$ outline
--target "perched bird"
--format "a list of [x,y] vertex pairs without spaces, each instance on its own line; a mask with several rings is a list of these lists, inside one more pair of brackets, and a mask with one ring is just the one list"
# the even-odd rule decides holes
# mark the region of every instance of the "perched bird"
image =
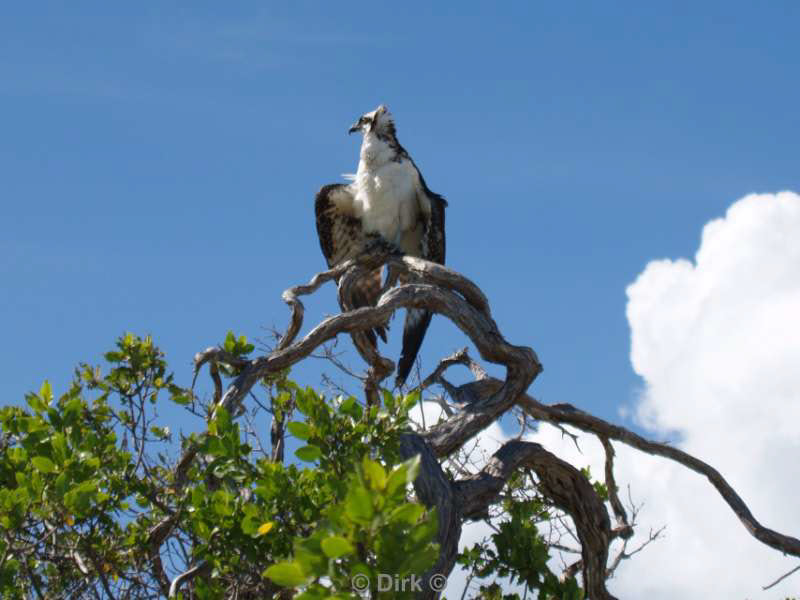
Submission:
[[[445,199],[429,189],[421,173],[408,153],[398,142],[393,117],[386,106],[382,105],[373,111],[365,114],[350,128],[349,133],[361,132],[363,136],[357,173],[350,177],[350,184],[332,184],[322,187],[316,197],[315,206],[317,229],[322,250],[330,268],[359,255],[376,243],[387,245],[403,253],[443,264],[445,259]],[[402,351],[397,370],[397,385],[402,385],[408,377],[431,319],[431,312],[419,309],[408,309],[404,326]],[[383,285],[379,268],[358,283],[354,299],[356,307],[375,305]],[[377,344],[376,333],[386,342],[386,326],[367,333],[371,343]]]

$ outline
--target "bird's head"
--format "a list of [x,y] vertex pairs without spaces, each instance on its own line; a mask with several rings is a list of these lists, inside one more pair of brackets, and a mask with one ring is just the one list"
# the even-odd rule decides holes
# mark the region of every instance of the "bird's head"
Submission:
[[365,134],[369,133],[373,133],[381,137],[394,137],[395,131],[393,118],[387,106],[381,105],[374,110],[361,116],[349,129],[350,134],[359,131]]

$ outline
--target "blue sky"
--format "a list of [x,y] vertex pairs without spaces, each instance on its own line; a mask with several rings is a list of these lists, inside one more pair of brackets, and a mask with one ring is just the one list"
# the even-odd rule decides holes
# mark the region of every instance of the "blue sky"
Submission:
[[[534,346],[546,369],[530,391],[548,402],[568,402],[617,421],[619,406],[634,403],[640,383],[630,365],[625,289],[652,259],[694,255],[702,226],[746,193],[799,189],[800,78],[799,5],[795,2],[555,3],[209,3],[52,3],[6,3],[0,11],[0,226],[0,395],[12,404],[48,377],[61,390],[78,361],[96,362],[122,332],[152,333],[181,380],[189,382],[192,354],[223,339],[228,328],[252,337],[266,337],[265,328],[285,326],[287,315],[280,292],[324,267],[314,228],[313,200],[316,189],[356,169],[359,140],[345,132],[358,115],[386,102],[396,117],[399,138],[415,159],[431,188],[448,198],[448,261],[488,293],[496,319],[511,342]],[[442,318],[435,319],[422,350],[424,370],[466,341]],[[308,304],[307,324],[337,309],[330,287]],[[314,362],[296,371],[298,379],[316,385],[322,365]],[[396,359],[399,344],[394,339],[387,353]]]

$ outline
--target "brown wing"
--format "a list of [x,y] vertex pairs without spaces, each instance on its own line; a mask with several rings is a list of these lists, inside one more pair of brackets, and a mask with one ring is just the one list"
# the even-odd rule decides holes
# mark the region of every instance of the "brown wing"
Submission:
[[424,226],[423,236],[421,242],[422,256],[428,260],[441,264],[445,263],[445,210],[447,203],[444,197],[431,191],[428,187],[421,173],[417,170],[419,178],[419,186],[417,192],[418,201],[420,206],[420,216]]
[[[442,264],[445,260],[445,208],[447,204],[445,199],[428,188],[422,175],[417,169],[419,180],[417,195],[419,211],[419,221],[412,235],[407,238],[413,248],[402,248],[407,252],[418,255],[428,260]],[[431,312],[420,309],[407,309],[404,325],[402,351],[398,362],[396,382],[398,386],[403,385],[413,366],[432,317]]]
[[[343,184],[331,184],[320,188],[315,200],[316,225],[321,248],[330,268],[359,255],[365,248],[367,239],[363,231],[361,221],[353,214],[353,194],[350,186]],[[376,269],[357,283],[353,298],[355,308],[375,305],[379,299],[382,286],[381,269]],[[388,325],[366,332],[373,346],[377,343],[376,334],[386,341],[386,331]]]

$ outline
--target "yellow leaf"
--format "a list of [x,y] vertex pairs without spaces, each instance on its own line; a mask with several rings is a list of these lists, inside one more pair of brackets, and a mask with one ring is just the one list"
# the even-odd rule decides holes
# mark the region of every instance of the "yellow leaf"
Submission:
[[72,515],[67,515],[65,519],[66,524],[69,526],[75,525],[74,524],[74,519]]
[[273,522],[265,522],[259,527],[257,531],[258,535],[264,535],[270,531],[273,528],[274,524]]

